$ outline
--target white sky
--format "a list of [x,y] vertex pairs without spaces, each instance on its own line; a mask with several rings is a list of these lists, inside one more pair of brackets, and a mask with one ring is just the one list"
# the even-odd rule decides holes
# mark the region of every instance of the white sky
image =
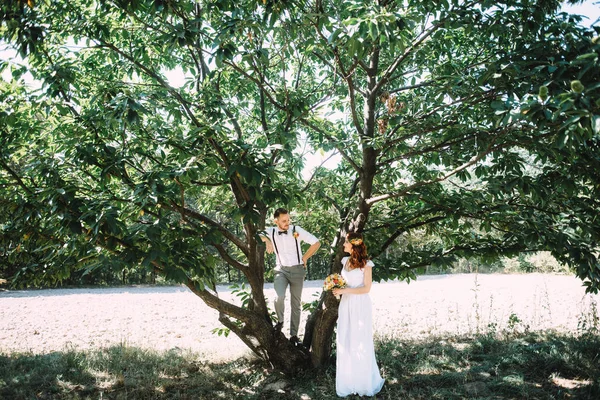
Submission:
[[564,5],[561,10],[571,14],[576,14],[585,16],[588,19],[584,19],[583,24],[585,26],[590,26],[600,18],[600,0],[587,0],[577,5]]

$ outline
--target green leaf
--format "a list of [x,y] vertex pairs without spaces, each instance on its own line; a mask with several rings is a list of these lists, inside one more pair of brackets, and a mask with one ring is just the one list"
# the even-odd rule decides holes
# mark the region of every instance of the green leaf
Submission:
[[378,26],[376,22],[372,22],[368,24],[369,28],[369,36],[370,36],[372,40],[377,41],[379,37],[379,30]]

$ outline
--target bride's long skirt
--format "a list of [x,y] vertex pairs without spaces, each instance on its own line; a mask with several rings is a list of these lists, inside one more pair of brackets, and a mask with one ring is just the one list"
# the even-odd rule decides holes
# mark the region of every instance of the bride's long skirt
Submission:
[[341,295],[337,325],[337,336],[336,389],[337,395],[342,397],[354,394],[372,396],[380,391],[384,383],[379,371],[376,361],[373,340],[372,315],[372,307],[369,293],[356,295],[350,294]]

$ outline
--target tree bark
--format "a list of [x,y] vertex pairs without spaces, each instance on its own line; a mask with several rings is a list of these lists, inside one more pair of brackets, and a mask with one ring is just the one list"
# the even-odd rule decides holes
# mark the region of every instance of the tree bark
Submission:
[[199,290],[191,280],[186,284],[190,290],[199,297],[210,307],[219,311],[219,321],[237,336],[260,358],[271,363],[275,367],[287,374],[293,374],[307,369],[310,364],[310,358],[308,350],[297,347],[289,341],[277,326],[273,326],[269,316],[262,313],[248,309],[243,309],[221,300],[215,295],[205,290]]
[[331,350],[334,330],[338,315],[338,311],[339,301],[329,292],[323,292],[317,310],[311,315],[307,321],[305,332],[304,345],[312,350],[310,352],[312,367],[321,368],[329,364],[331,357]]

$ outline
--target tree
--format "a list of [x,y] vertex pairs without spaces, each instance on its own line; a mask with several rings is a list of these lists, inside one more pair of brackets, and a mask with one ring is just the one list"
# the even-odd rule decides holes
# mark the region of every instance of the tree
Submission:
[[[558,1],[510,1],[366,2],[116,0],[112,2],[65,1],[31,2],[12,0],[1,5],[2,39],[19,50],[27,65],[3,62],[0,68],[12,71],[13,81],[2,83],[0,160],[3,210],[3,262],[20,265],[12,280],[20,285],[64,279],[74,270],[121,269],[136,264],[183,283],[220,314],[220,321],[256,353],[285,371],[328,362],[338,301],[324,292],[307,324],[304,342],[311,351],[295,349],[273,325],[263,291],[265,267],[264,247],[258,237],[274,207],[288,205],[302,213],[319,210],[322,232],[330,232],[330,272],[340,272],[343,238],[348,231],[364,231],[377,265],[376,278],[414,278],[414,269],[427,265],[450,266],[458,257],[494,257],[546,249],[572,267],[592,292],[598,289],[598,158],[598,44],[591,31],[577,26],[578,17],[555,15]],[[242,273],[250,286],[249,300],[235,305],[220,299],[215,289],[214,264],[220,258]],[[313,148],[338,152],[344,160],[335,171],[319,169],[306,184],[299,178],[303,165],[295,151],[304,137]],[[417,231],[432,238],[420,245],[396,246],[405,236]],[[178,88],[167,80],[166,72],[180,69],[186,76],[185,84]],[[43,84],[39,90],[22,84],[26,72]]]

